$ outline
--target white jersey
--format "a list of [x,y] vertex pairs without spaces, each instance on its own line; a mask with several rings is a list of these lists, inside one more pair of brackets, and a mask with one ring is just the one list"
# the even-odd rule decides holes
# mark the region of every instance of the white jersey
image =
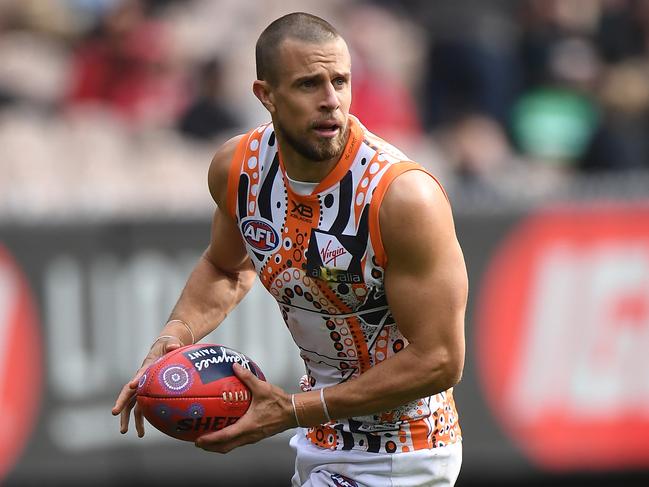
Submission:
[[[272,124],[266,124],[250,131],[241,140],[233,158],[228,181],[228,210],[239,226],[248,253],[263,284],[277,301],[283,318],[299,349],[312,387],[316,389],[351,380],[402,350],[407,344],[392,316],[385,294],[383,278],[387,262],[380,235],[379,222],[379,207],[389,184],[404,171],[424,169],[406,158],[401,152],[369,132],[355,118],[350,116],[350,136],[339,162],[310,195],[300,195],[292,190],[279,153]],[[451,390],[410,402],[392,410],[365,417],[339,418],[306,431],[306,437],[315,446],[335,450],[357,450],[376,453],[396,453],[435,448],[460,441],[458,418]]]

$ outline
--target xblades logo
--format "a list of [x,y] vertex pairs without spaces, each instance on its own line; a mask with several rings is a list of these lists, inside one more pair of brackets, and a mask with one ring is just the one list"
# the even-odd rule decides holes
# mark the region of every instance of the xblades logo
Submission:
[[291,215],[299,219],[303,219],[311,220],[313,217],[313,210],[310,206],[291,200],[293,207],[291,210]]

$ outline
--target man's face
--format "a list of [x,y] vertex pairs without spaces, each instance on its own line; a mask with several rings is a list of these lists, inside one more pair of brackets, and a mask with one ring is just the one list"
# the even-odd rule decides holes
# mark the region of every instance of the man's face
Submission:
[[351,59],[345,42],[340,38],[319,44],[308,43],[289,38],[280,43],[275,83],[270,85],[274,103],[273,118],[276,131],[296,152],[307,159],[315,161],[326,161],[340,156],[346,142],[348,117],[351,100]]

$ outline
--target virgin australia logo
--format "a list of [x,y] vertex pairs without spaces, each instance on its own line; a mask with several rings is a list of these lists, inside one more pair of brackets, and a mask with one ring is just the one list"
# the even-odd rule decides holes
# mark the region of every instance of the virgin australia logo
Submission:
[[339,241],[335,236],[325,234],[317,233],[315,234],[317,242],[318,250],[323,265],[330,268],[342,270],[348,270],[350,264],[352,260],[352,255]]

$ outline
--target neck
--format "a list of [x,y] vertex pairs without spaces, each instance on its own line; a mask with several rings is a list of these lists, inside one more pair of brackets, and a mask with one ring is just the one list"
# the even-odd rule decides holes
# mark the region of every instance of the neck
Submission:
[[[342,153],[330,159],[321,161],[314,161],[303,156],[299,153],[276,131],[276,137],[284,166],[287,174],[291,179],[304,182],[320,182],[330,173],[337,164],[341,157]],[[343,150],[349,138],[350,129],[348,126]]]

